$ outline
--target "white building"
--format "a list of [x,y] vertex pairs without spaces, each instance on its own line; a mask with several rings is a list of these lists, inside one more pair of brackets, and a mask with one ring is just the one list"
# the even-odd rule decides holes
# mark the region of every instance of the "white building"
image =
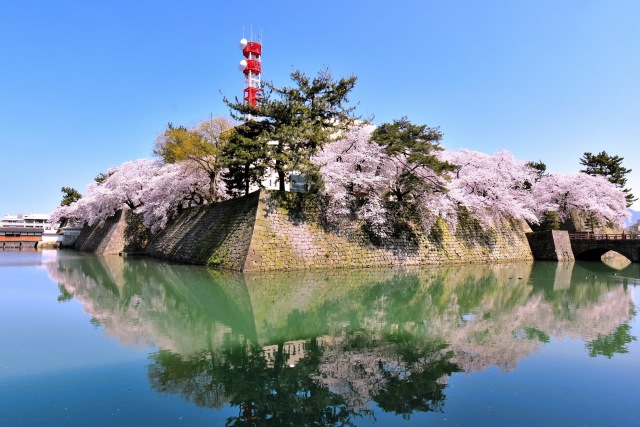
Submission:
[[[294,173],[288,174],[285,179],[285,191],[290,192],[306,192],[306,181],[304,177],[298,173]],[[261,183],[263,188],[270,190],[280,190],[278,175],[274,169],[269,168],[264,178]],[[250,187],[250,192],[256,191],[260,188],[253,183]]]
[[6,215],[0,218],[0,227],[9,227],[32,228],[41,228],[46,231],[56,230],[56,228],[49,223],[49,214],[18,214],[16,215]]

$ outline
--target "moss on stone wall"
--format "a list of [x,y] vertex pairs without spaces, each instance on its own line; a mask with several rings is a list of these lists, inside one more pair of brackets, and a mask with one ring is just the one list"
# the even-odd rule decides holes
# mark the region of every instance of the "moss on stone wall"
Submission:
[[260,196],[255,225],[248,256],[243,271],[254,271],[323,268],[389,266],[457,263],[474,263],[494,261],[531,260],[532,256],[525,234],[529,229],[524,221],[505,221],[500,229],[484,229],[467,214],[454,234],[440,220],[427,237],[418,232],[406,233],[381,241],[374,241],[357,222],[345,222],[338,230],[334,230],[323,221],[321,216],[323,199],[319,196],[287,193],[283,194],[263,191]]

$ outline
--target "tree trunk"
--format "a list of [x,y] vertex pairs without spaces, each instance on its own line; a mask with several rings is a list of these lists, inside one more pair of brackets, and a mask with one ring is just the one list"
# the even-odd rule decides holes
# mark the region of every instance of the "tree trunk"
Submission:
[[277,170],[279,183],[279,190],[284,192],[285,190],[285,175],[284,171],[280,170]]
[[210,180],[209,187],[209,191],[210,201],[214,203],[217,199],[216,192],[216,175],[210,172],[209,176]]
[[249,194],[250,184],[250,175],[249,164],[245,164],[245,195],[247,195]]
[[284,192],[285,190],[285,173],[283,169],[283,164],[281,160],[276,160],[275,168],[278,176],[279,186],[279,190]]

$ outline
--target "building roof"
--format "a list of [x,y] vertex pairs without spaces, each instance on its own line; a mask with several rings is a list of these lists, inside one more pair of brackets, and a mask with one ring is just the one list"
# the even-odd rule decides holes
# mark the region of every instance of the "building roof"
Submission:
[[43,228],[37,227],[4,227],[0,228],[0,233],[36,233],[43,234],[44,230]]

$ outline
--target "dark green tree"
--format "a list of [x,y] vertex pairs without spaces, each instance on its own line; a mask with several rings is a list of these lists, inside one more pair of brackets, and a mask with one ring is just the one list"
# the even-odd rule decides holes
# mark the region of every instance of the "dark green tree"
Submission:
[[[536,182],[545,175],[546,175],[546,171],[547,167],[545,163],[540,160],[536,162],[530,161],[525,164],[535,172],[537,176],[533,181]],[[527,180],[524,184],[524,188],[529,191],[533,185],[533,183]]]
[[73,299],[74,295],[73,293],[68,291],[64,285],[65,284],[58,284],[59,291],[60,293],[57,298],[57,301],[62,303],[70,301]]
[[546,211],[544,214],[544,218],[540,225],[539,229],[540,231],[551,230],[559,230],[561,226],[561,222],[557,212],[555,211]]
[[525,164],[532,169],[540,176],[542,176],[546,174],[547,167],[545,163],[540,160],[536,162],[530,161]]
[[632,171],[622,166],[623,157],[607,154],[605,150],[595,155],[586,151],[580,159],[580,164],[586,168],[580,171],[593,176],[600,175],[605,176],[609,181],[624,192],[627,202],[627,207],[631,206],[637,199],[631,192],[631,189],[625,187],[627,180],[626,175]]
[[227,187],[227,193],[234,197],[248,194],[252,184],[260,186],[268,166],[267,160],[267,140],[261,137],[264,131],[265,123],[259,121],[249,120],[230,131],[226,143],[222,149],[222,153],[227,169],[222,175]]
[[60,206],[68,206],[73,203],[77,201],[82,197],[80,193],[75,189],[71,187],[63,187],[62,186],[61,191],[63,193],[63,197]]
[[[387,412],[393,412],[407,419],[415,412],[443,412],[446,396],[444,391],[448,385],[442,384],[440,380],[462,370],[458,365],[450,360],[453,356],[453,352],[446,350],[448,344],[439,342],[423,342],[419,348],[415,346],[415,337],[401,330],[386,337],[386,341],[395,344],[398,358],[404,362],[394,370],[384,368],[382,372],[385,383],[385,387],[373,397],[380,408]],[[404,370],[397,370],[403,366]]]
[[[236,98],[234,103],[224,98],[225,103],[230,107],[232,117],[243,122],[247,126],[240,126],[236,128],[237,139],[233,149],[245,152],[250,150],[244,146],[251,143],[260,145],[264,150],[256,163],[261,163],[273,168],[278,175],[279,189],[284,192],[287,175],[294,171],[298,171],[309,178],[317,175],[316,167],[310,162],[310,158],[329,141],[338,136],[340,131],[346,129],[356,118],[354,114],[355,106],[349,106],[348,96],[355,84],[357,78],[353,76],[335,81],[328,70],[321,70],[316,77],[310,78],[300,71],[295,71],[291,75],[294,84],[290,87],[277,87],[271,83],[265,83],[263,90],[263,96],[258,105],[253,107],[240,101]],[[229,155],[236,157],[233,150]]]
[[95,182],[99,184],[101,184],[105,182],[112,174],[113,173],[99,173],[94,179]]
[[148,369],[148,376],[153,389],[167,393],[178,393],[199,406],[215,408],[228,404],[238,408],[238,414],[227,419],[226,426],[246,426],[265,425],[282,426],[331,425],[355,425],[353,419],[368,411],[351,408],[341,396],[333,392],[319,381],[322,350],[312,338],[306,348],[306,355],[293,367],[286,365],[287,355],[284,351],[283,343],[279,343],[272,362],[268,362],[262,349],[256,345],[248,342],[227,342],[221,351],[205,350],[190,356],[179,355],[163,350],[151,356],[151,364]]
[[437,153],[444,149],[439,145],[443,135],[439,128],[433,128],[426,125],[416,125],[410,122],[406,116],[380,126],[372,133],[372,141],[382,146],[387,154],[396,159],[400,169],[395,182],[390,183],[390,194],[401,204],[422,191],[445,191],[440,179],[445,172],[456,170],[456,166],[438,158]]
[[629,351],[626,345],[637,339],[637,338],[631,334],[631,326],[627,323],[623,323],[610,334],[608,335],[598,335],[598,338],[586,344],[590,357],[595,357],[601,355],[611,359],[616,354],[625,354]]

